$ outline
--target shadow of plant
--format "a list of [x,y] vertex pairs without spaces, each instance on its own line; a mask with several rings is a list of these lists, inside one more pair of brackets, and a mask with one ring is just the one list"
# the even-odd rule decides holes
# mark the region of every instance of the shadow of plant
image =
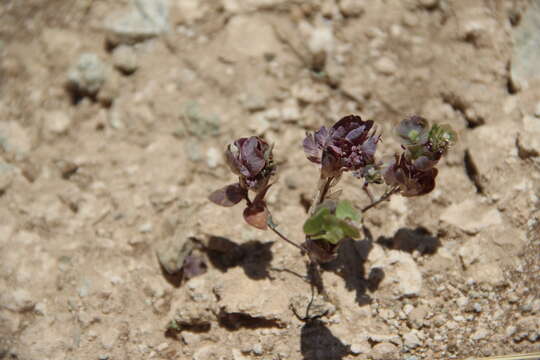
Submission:
[[312,320],[306,322],[301,331],[301,350],[304,360],[339,360],[350,354],[350,347],[342,343],[340,339],[333,335],[331,331],[319,320]]
[[428,230],[422,227],[417,227],[416,229],[402,228],[397,231],[394,236],[390,238],[386,237],[379,237],[376,242],[388,248],[399,250],[411,253],[415,251],[415,250],[422,254],[426,254],[430,255],[435,254],[437,250],[441,245],[441,243],[439,239],[431,234]]
[[211,236],[206,246],[205,251],[211,264],[224,273],[229,269],[237,266],[241,266],[248,277],[255,280],[258,280],[270,277],[269,268],[273,256],[271,250],[273,242],[263,243],[259,241],[251,241],[239,245],[224,237]]
[[356,292],[356,302],[361,306],[366,305],[371,303],[371,297],[366,294],[366,290],[375,291],[384,278],[384,271],[380,268],[372,268],[367,276],[364,269],[364,264],[368,257],[369,253],[373,247],[373,243],[372,236],[368,228],[364,228],[365,239],[356,241],[351,239],[344,240],[341,244],[337,259],[320,267],[326,271],[332,271],[343,278],[348,290]]

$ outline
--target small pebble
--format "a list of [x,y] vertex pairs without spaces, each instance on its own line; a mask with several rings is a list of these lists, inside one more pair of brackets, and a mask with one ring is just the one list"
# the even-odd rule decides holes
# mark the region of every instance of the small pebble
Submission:
[[369,343],[365,342],[366,343],[353,343],[350,348],[351,352],[356,355],[360,354],[364,354],[369,352],[371,349],[371,345],[370,347]]
[[476,341],[481,340],[489,336],[489,332],[487,329],[483,328],[479,328],[472,336],[471,338]]
[[478,303],[474,303],[473,307],[474,311],[478,313],[482,312],[482,306]]
[[131,74],[135,72],[138,68],[138,64],[136,54],[134,50],[131,46],[124,45],[120,45],[114,49],[112,54],[114,66],[120,71],[125,74]]
[[207,151],[207,163],[208,167],[212,169],[217,167],[219,164],[221,160],[221,153],[218,149],[214,147],[210,147]]
[[76,64],[69,70],[68,77],[68,82],[73,89],[86,94],[95,95],[100,89],[105,82],[105,75],[106,73],[105,66],[101,60],[96,54],[90,53],[84,53],[79,58]]
[[148,223],[150,222],[142,224],[139,228],[139,232],[144,233],[149,233],[153,230],[153,226],[152,223]]
[[374,65],[376,70],[377,71],[384,75],[392,75],[397,71],[397,67],[394,61],[387,57],[383,57],[376,61]]
[[466,307],[467,306],[469,302],[468,298],[462,296],[456,300],[457,305],[462,308]]
[[505,335],[510,338],[511,337],[516,333],[518,327],[510,325],[512,326],[508,326],[505,331]]
[[159,352],[163,352],[165,350],[169,347],[169,344],[165,342],[157,346],[156,350]]
[[71,119],[66,113],[62,111],[56,110],[57,111],[52,111],[45,114],[43,118],[43,123],[44,129],[47,133],[51,134],[58,135],[66,133],[71,125]]
[[252,350],[252,351],[254,354],[259,356],[263,354],[263,349],[262,344],[258,343],[257,343],[253,345]]

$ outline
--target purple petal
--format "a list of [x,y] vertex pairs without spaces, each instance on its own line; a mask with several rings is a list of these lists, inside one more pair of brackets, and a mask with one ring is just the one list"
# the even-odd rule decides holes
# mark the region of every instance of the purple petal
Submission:
[[240,149],[240,154],[244,164],[248,170],[250,174],[242,174],[248,176],[255,176],[263,169],[266,164],[263,151],[262,152],[260,144],[260,139],[256,137],[251,137],[247,139]]
[[321,163],[322,151],[322,147],[319,147],[313,134],[307,134],[303,141],[303,148],[307,158],[311,161],[317,163]]

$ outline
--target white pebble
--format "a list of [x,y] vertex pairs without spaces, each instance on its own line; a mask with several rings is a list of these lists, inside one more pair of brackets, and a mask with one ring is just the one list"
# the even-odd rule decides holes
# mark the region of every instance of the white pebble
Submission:
[[383,57],[376,61],[374,65],[376,70],[380,73],[384,75],[392,75],[397,71],[397,67],[393,60],[387,57]]
[[120,45],[115,48],[112,54],[114,65],[117,69],[125,73],[125,74],[129,74],[135,72],[138,66],[136,54],[132,47],[124,45]]
[[216,168],[219,164],[221,160],[221,153],[218,149],[214,147],[210,147],[207,151],[207,163],[208,167],[213,168],[211,169]]

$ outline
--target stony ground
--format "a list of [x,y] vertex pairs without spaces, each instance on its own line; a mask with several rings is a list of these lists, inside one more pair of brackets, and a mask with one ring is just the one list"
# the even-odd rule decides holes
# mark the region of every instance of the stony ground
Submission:
[[[540,3],[523,1],[395,0],[219,0],[139,0],[133,1],[4,0],[0,4],[0,359],[409,359],[444,359],[540,351],[540,91],[538,42]],[[238,136],[261,134],[274,143],[280,178],[269,194],[270,204],[281,229],[300,242],[306,204],[316,185],[317,169],[305,159],[300,146],[305,131],[330,123],[351,112],[376,121],[384,136],[384,153],[399,149],[391,135],[393,126],[406,115],[420,114],[437,123],[451,123],[461,139],[440,167],[437,189],[426,197],[406,199],[398,196],[365,215],[363,239],[345,242],[338,260],[322,268],[323,291],[319,293],[306,281],[307,259],[271,233],[252,230],[241,221],[241,209],[221,209],[207,202],[207,194],[233,180],[220,155],[226,144]],[[205,274],[187,280],[173,274],[187,243],[204,259]],[[344,179],[343,195],[360,207],[369,202],[357,181]]]

